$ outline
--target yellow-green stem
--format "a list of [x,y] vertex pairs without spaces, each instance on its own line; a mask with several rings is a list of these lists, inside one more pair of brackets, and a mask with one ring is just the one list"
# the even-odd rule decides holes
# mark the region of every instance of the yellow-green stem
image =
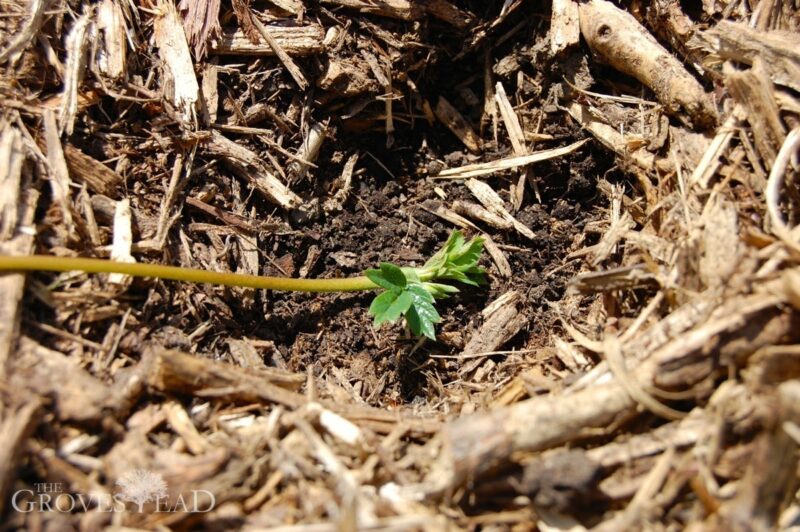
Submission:
[[43,255],[31,255],[29,256],[0,256],[0,272],[43,271],[56,271],[60,272],[79,271],[90,273],[117,273],[140,277],[147,277],[189,282],[285,291],[320,292],[345,292],[371,290],[380,288],[365,276],[337,279],[299,279],[216,272],[188,268],[138,263],[126,263],[103,259],[83,258],[65,258]]

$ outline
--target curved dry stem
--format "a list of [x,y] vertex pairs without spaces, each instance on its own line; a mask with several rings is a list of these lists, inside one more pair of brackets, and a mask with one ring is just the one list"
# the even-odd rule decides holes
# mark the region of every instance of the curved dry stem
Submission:
[[790,228],[782,218],[779,205],[781,190],[784,185],[784,176],[792,156],[800,147],[800,128],[795,128],[788,135],[778,153],[769,176],[765,193],[766,197],[767,209],[769,214],[773,232],[786,244],[800,254],[800,244],[794,239]]

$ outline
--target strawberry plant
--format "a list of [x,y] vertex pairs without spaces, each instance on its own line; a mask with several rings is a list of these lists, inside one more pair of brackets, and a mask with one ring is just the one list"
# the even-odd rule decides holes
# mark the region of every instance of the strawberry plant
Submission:
[[441,299],[459,290],[453,286],[435,281],[444,280],[457,281],[468,285],[477,286],[485,282],[484,271],[477,264],[483,248],[483,240],[475,237],[467,243],[460,231],[454,231],[443,247],[420,268],[400,267],[390,263],[381,263],[380,268],[365,271],[365,276],[377,285],[385,290],[372,301],[369,311],[374,317],[375,328],[386,322],[394,322],[403,314],[412,333],[418,336],[423,335],[435,340],[434,325],[442,320],[434,306],[435,299]]
[[383,289],[373,301],[369,309],[376,327],[404,316],[412,334],[435,339],[434,327],[441,319],[434,306],[435,301],[458,291],[456,287],[441,281],[454,281],[473,286],[485,283],[484,270],[477,264],[483,249],[483,239],[479,237],[466,241],[461,231],[454,231],[443,247],[420,268],[402,267],[389,263],[381,263],[379,268],[367,270],[364,276],[340,279],[303,279],[236,274],[162,265],[120,262],[102,259],[61,257],[42,255],[20,256],[0,256],[0,271],[80,271],[88,273],[117,273],[140,277],[146,277],[191,282],[287,291],[320,292],[345,292]]

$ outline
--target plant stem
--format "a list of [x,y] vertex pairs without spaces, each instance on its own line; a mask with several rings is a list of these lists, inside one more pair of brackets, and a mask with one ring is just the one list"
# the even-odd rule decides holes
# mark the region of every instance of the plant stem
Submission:
[[65,258],[43,255],[32,255],[28,256],[0,256],[0,271],[56,271],[60,272],[79,271],[90,273],[117,273],[140,277],[147,277],[189,282],[285,291],[318,292],[346,292],[371,290],[380,288],[364,276],[336,279],[309,279],[287,278],[216,272],[188,268],[140,263],[128,263],[102,259],[86,258]]

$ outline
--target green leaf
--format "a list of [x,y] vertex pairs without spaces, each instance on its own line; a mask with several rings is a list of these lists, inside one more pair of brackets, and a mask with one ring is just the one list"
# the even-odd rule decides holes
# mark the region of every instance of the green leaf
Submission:
[[409,283],[407,289],[412,295],[415,305],[419,301],[430,303],[432,304],[434,301],[434,297],[422,284],[418,283]]
[[451,294],[459,292],[458,288],[447,284],[426,282],[422,284],[426,290],[436,299],[440,299],[448,297]]
[[433,323],[438,323],[441,321],[441,317],[435,308],[432,303],[422,303],[414,307],[416,311],[420,316],[420,317]]
[[376,322],[379,321],[378,325],[387,322],[391,323],[397,320],[400,316],[405,314],[412,304],[412,295],[407,291],[402,291],[383,313],[380,318],[380,321],[376,316]]
[[477,283],[464,273],[458,270],[451,270],[441,277],[449,279],[463,283],[468,285],[477,286]]
[[380,270],[383,277],[385,279],[392,284],[401,288],[405,287],[407,283],[406,277],[401,268],[393,264],[385,262],[380,264]]
[[452,257],[458,256],[464,246],[464,237],[462,231],[455,230],[450,236],[447,241],[445,245],[445,249],[447,250],[448,263]]
[[374,316],[374,325],[377,329],[385,320],[385,316],[387,311],[392,304],[397,299],[399,294],[393,291],[386,291],[376,296],[369,308],[369,314]]
[[449,256],[450,261],[448,262],[462,271],[467,268],[474,267],[477,263],[483,250],[483,239],[478,237],[474,238],[460,249],[458,254]]
[[423,335],[433,340],[436,340],[434,324],[442,320],[432,304],[424,302],[410,307],[406,315],[406,320],[412,333],[418,336]]
[[[421,336],[423,333],[423,328],[421,320],[419,316],[414,307],[411,307],[406,314],[406,321],[413,335],[417,336]],[[424,335],[430,338],[432,337],[427,334]],[[435,333],[434,336],[432,339],[435,339]]]
[[455,229],[443,246],[425,263],[422,269],[427,270],[438,270],[444,267],[448,261],[448,256],[454,250],[454,246],[460,241],[463,242],[463,236],[461,232]]
[[390,263],[381,263],[380,269],[366,270],[365,275],[375,284],[387,290],[376,297],[371,304],[369,311],[374,317],[374,325],[377,327],[384,323],[396,321],[403,314],[411,331],[416,335],[422,335],[435,340],[435,324],[440,322],[441,318],[434,306],[434,301],[459,291],[456,287],[434,281],[438,279],[447,279],[475,286],[485,283],[484,270],[477,264],[483,249],[483,239],[479,237],[473,238],[467,242],[460,231],[453,231],[447,241],[425,264],[422,268],[400,267]]
[[413,282],[419,283],[421,282],[418,273],[416,269],[412,267],[403,267],[401,269],[405,277],[408,284],[415,283]]
[[364,275],[374,283],[379,286],[387,290],[394,290],[398,291],[403,288],[394,284],[387,279],[385,277],[382,271],[377,269],[369,269],[364,272]]
[[476,267],[471,268],[465,272],[468,278],[472,281],[474,285],[485,285],[487,282],[485,277],[485,273],[484,269],[476,266]]

